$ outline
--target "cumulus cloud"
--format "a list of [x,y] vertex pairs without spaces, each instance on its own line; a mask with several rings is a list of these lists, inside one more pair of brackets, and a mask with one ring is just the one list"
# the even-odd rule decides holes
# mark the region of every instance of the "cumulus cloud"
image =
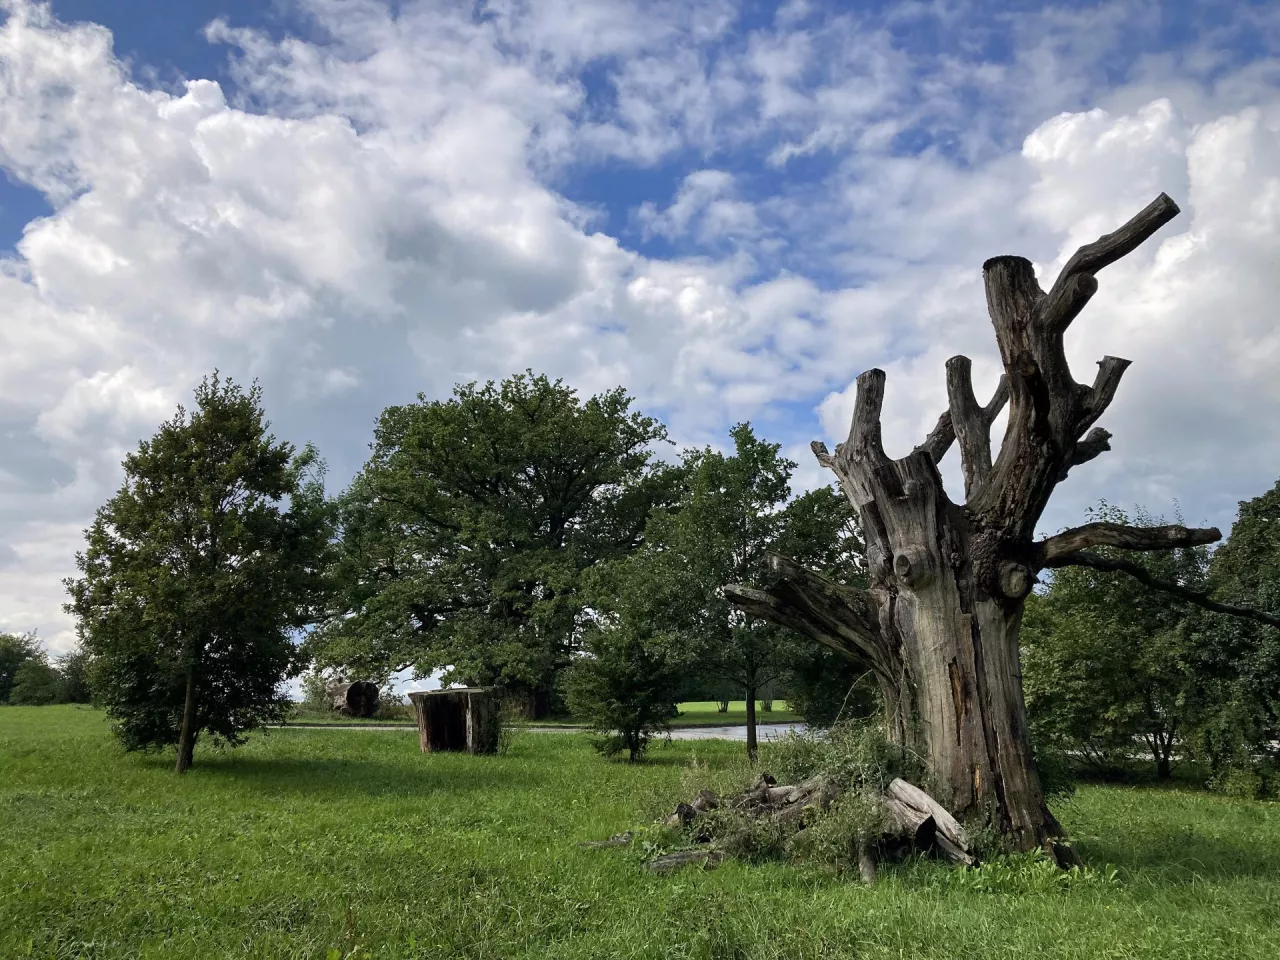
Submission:
[[[1182,49],[1159,49],[1156,5],[1124,3],[975,24],[966,4],[902,4],[860,15],[794,2],[751,27],[732,3],[491,3],[484,18],[456,3],[299,0],[310,40],[215,21],[206,36],[227,49],[234,87],[194,76],[176,91],[148,88],[116,60],[106,28],[59,23],[44,5],[8,0],[0,41],[0,166],[47,197],[54,213],[27,225],[15,256],[0,260],[0,428],[7,458],[0,465],[0,629],[38,629],[55,650],[73,642],[60,587],[95,509],[119,483],[119,457],[158,426],[214,366],[241,381],[259,377],[277,436],[318,443],[340,485],[359,467],[374,419],[383,406],[533,366],[590,393],[623,383],[685,443],[721,442],[730,422],[800,409],[776,437],[802,466],[798,487],[825,481],[806,453],[811,437],[844,438],[856,373],[875,364],[889,371],[884,433],[891,453],[904,454],[924,436],[944,405],[943,362],[955,352],[973,356],[979,393],[991,390],[1000,371],[982,297],[980,262],[999,252],[1030,256],[1047,283],[1076,246],[1112,229],[1164,189],[1185,212],[1141,251],[1101,275],[1102,290],[1069,335],[1069,357],[1081,380],[1107,352],[1135,360],[1106,422],[1116,450],[1072,476],[1045,525],[1068,522],[1101,493],[1163,509],[1177,496],[1189,520],[1228,521],[1235,501],[1270,485],[1280,450],[1273,371],[1279,348],[1271,318],[1280,230],[1280,95],[1274,66],[1237,56],[1217,33]],[[629,221],[680,248],[677,257],[605,233],[594,210],[574,200],[576,177],[596,169],[645,170],[663,163],[678,170],[669,183],[630,202]],[[1273,22],[1255,10],[1253,29],[1265,37]]]

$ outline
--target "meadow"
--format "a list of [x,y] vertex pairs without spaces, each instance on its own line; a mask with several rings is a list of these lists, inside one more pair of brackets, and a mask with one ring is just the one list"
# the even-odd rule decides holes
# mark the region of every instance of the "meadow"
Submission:
[[890,870],[870,889],[808,866],[729,864],[662,877],[643,870],[638,850],[588,850],[576,846],[649,820],[684,797],[694,756],[719,776],[741,764],[742,744],[715,742],[656,744],[650,762],[637,766],[602,760],[583,735],[523,733],[504,756],[421,755],[412,731],[271,730],[234,752],[198,747],[195,767],[181,779],[172,773],[172,755],[124,755],[96,710],[71,707],[0,708],[0,957],[85,958],[719,958],[1280,957],[1280,809],[1277,804],[1221,798],[1191,788],[1086,785],[1057,809],[1091,869],[1078,877],[1015,861],[966,872],[916,860]]

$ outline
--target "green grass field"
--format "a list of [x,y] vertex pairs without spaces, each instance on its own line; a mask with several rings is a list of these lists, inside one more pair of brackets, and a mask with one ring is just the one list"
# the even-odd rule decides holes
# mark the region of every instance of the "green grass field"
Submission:
[[1088,786],[1059,811],[1091,866],[1115,865],[1117,879],[1072,883],[1055,873],[956,870],[917,862],[887,872],[873,889],[805,867],[728,865],[716,870],[655,877],[641,870],[632,852],[579,850],[578,841],[608,836],[669,808],[682,794],[681,778],[693,753],[719,771],[741,761],[741,744],[709,742],[657,745],[650,763],[637,767],[601,760],[580,735],[523,734],[507,756],[421,755],[412,732],[275,730],[230,753],[198,748],[197,764],[186,777],[173,775],[171,755],[124,755],[99,713],[78,707],[0,708],[0,957],[173,958],[709,958],[1223,958],[1280,956],[1280,809],[1274,804],[1229,800],[1183,789]]

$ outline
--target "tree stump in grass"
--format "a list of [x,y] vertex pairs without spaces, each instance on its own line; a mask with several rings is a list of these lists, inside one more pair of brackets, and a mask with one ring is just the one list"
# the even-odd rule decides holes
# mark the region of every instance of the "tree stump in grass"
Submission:
[[472,753],[497,753],[500,725],[498,704],[494,689],[481,687],[410,692],[409,697],[414,705],[422,752],[461,751]]

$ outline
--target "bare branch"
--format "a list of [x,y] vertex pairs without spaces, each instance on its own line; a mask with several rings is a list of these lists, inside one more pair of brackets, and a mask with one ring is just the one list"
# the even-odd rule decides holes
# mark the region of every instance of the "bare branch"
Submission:
[[1041,314],[1042,322],[1048,331],[1054,334],[1062,334],[1079,314],[1099,288],[1096,278],[1089,274],[1076,274],[1060,284],[1056,284],[1041,305]]
[[1046,566],[1058,566],[1063,559],[1081,550],[1097,546],[1107,546],[1136,551],[1166,550],[1212,543],[1221,539],[1222,533],[1216,528],[1188,528],[1178,525],[1137,527],[1109,522],[1094,522],[1070,529],[1041,541],[1037,546],[1042,563]]
[[1089,390],[1084,405],[1084,413],[1077,425],[1077,430],[1081,432],[1096,421],[1109,406],[1116,393],[1121,379],[1131,361],[1117,357],[1107,356],[1097,363],[1099,368],[1093,385]]
[[1088,462],[1111,449],[1109,441],[1112,435],[1104,429],[1095,427],[1084,438],[1077,442],[1073,455],[1063,470],[1059,480],[1065,479],[1070,469]]
[[[842,446],[846,455],[856,460],[883,461],[887,459],[883,449],[881,427],[881,414],[886,376],[883,370],[872,368],[861,373],[856,380],[856,391],[855,408],[847,441]],[[843,451],[838,446],[837,456]]]
[[941,414],[935,426],[923,443],[914,448],[913,453],[920,452],[928,453],[935,465],[939,464],[955,439],[955,431],[949,409]]
[[1156,199],[1117,230],[1079,248],[1064,267],[1049,295],[1050,301],[1068,299],[1064,289],[1072,278],[1078,275],[1093,275],[1102,269],[1132,252],[1180,212],[1179,207],[1167,194],[1161,193]]
[[1083,566],[1107,572],[1121,572],[1133,577],[1150,588],[1173,595],[1210,611],[1251,620],[1275,627],[1280,627],[1280,617],[1264,612],[1215,601],[1206,594],[1180,585],[1159,580],[1139,565],[1122,560],[1105,558],[1092,554],[1081,552],[1061,558],[1052,566]]
[[960,445],[966,498],[970,498],[987,479],[991,471],[990,432],[991,423],[1008,398],[1008,376],[1003,375],[992,399],[985,407],[979,405],[973,391],[971,376],[972,363],[968,357],[956,356],[948,360],[946,366],[946,378],[950,408],[950,420]]
[[735,584],[726,585],[723,589],[727,599],[748,614],[782,625],[814,640],[847,658],[870,666],[883,676],[894,676],[893,658],[880,633],[878,603],[869,592],[844,586],[805,568],[794,561],[780,556],[770,556],[771,581],[766,591]]
[[824,442],[820,441],[812,441],[810,445],[813,453],[821,466],[828,468],[834,468],[834,460]]

